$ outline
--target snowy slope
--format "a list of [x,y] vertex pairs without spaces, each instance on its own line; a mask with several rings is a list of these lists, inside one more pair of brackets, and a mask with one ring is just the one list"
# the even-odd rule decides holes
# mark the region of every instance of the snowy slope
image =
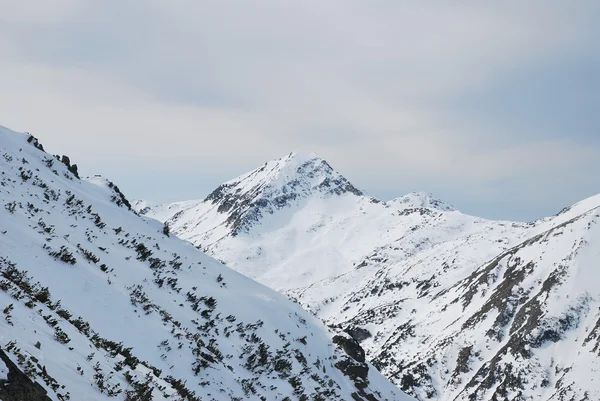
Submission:
[[158,216],[150,206],[145,214],[166,221],[171,231],[245,274],[292,297],[330,324],[349,333],[365,348],[368,358],[391,380],[420,400],[600,400],[600,383],[595,379],[600,347],[600,289],[596,288],[600,275],[600,240],[597,226],[600,195],[575,204],[555,216],[530,223],[492,221],[466,215],[427,193],[414,193],[385,203],[366,195],[315,155],[291,154],[220,186],[206,200],[181,202],[174,213]]
[[[221,185],[203,201],[191,201],[168,205],[149,206],[142,202],[138,208],[143,214],[167,222],[172,232],[223,260],[242,273],[281,291],[309,285],[317,281],[344,273],[376,247],[389,243],[391,239],[400,237],[408,228],[398,222],[404,221],[405,211],[426,206],[439,210],[453,210],[453,208],[427,194],[415,193],[386,203],[365,195],[316,155],[291,153],[284,158],[267,163],[258,169]],[[470,222],[456,221],[459,227]],[[450,227],[453,232],[457,227]]]
[[100,176],[79,180],[76,167],[64,156],[61,161],[45,151],[35,138],[0,127],[0,307],[3,311],[0,321],[0,399],[9,400],[149,400],[405,400],[409,399],[364,361],[364,354],[356,341],[344,333],[332,334],[317,319],[281,295],[237,273],[178,238],[166,235],[162,223],[136,215],[117,186]]
[[179,212],[192,206],[196,203],[195,201],[179,202],[168,204],[157,204],[141,200],[135,200],[130,203],[132,207],[139,215],[144,215],[151,213],[153,218],[162,222],[167,220]]
[[[371,262],[371,274],[333,302],[335,306],[324,305],[328,320],[355,331],[365,339],[362,343],[372,360],[389,378],[422,399],[535,399],[545,400],[556,399],[600,399],[600,388],[594,381],[594,373],[598,367],[598,337],[599,308],[597,283],[600,252],[597,233],[598,208],[541,234],[534,236],[488,260],[482,259],[478,267],[471,251],[480,247],[483,240],[477,237],[477,245],[452,242],[404,261],[391,263]],[[307,289],[303,296],[318,295],[318,287],[338,286],[342,278]]]

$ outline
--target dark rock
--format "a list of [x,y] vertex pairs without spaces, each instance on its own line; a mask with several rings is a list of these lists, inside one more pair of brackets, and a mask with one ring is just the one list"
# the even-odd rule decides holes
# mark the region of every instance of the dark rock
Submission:
[[[114,195],[111,197],[111,201],[115,203],[119,206],[126,206],[130,211],[132,207],[130,203],[126,197],[120,190],[118,186],[117,186],[112,182],[107,180],[109,188],[114,192]],[[149,209],[150,208],[146,208],[143,212],[141,210],[140,214],[142,215],[146,213]]]
[[350,335],[353,339],[360,343],[361,342],[371,337],[372,336],[370,332],[362,327],[354,326],[355,327],[348,328],[345,332]]
[[[342,335],[336,335],[333,339],[334,344],[343,350],[346,355],[341,358],[335,365],[335,367],[352,380],[358,391],[355,397],[353,394],[354,399],[370,399],[365,391],[369,384],[368,375],[369,368],[365,360],[365,353],[356,340]],[[364,398],[355,398],[360,396]]]
[[347,358],[340,361],[335,364],[335,367],[344,373],[348,377],[354,381],[357,388],[365,388],[368,384],[368,366],[363,363],[355,363],[357,362]]
[[359,362],[365,362],[365,352],[356,340],[352,338],[347,338],[343,336],[337,335],[333,337],[333,343],[339,346],[343,349],[345,353],[355,360]]
[[0,380],[0,400],[7,401],[52,401],[47,395],[46,390],[39,384],[34,382],[17,367],[10,359],[3,350],[0,349],[0,358],[7,367],[9,371],[7,376],[7,380]]
[[360,392],[355,392],[351,394],[353,400],[358,401],[379,401],[376,397],[371,394],[366,393],[362,391]]
[[69,169],[70,172],[78,178],[79,178],[78,170],[78,166],[75,164],[73,164]]
[[31,144],[36,148],[42,151],[44,151],[44,149],[42,145],[38,140],[37,138],[30,134],[27,140],[27,142]]
[[80,178],[78,174],[78,168],[76,164],[71,165],[70,158],[63,154],[60,160],[76,178]]
[[[269,186],[268,182],[262,182],[242,191],[239,185],[241,181],[224,184],[220,186],[205,198],[205,202],[210,202],[217,206],[218,213],[227,213],[226,225],[231,228],[231,235],[236,236],[243,232],[248,232],[251,227],[263,217],[299,201],[313,192],[331,195],[341,195],[345,193],[351,193],[358,196],[364,195],[344,178],[336,174],[329,164],[323,160],[316,158],[307,161],[297,167],[295,177],[286,182],[267,198],[263,196],[265,188]],[[323,181],[310,188],[307,184],[306,179],[313,178],[318,174],[326,175]],[[261,173],[266,167],[266,165],[256,171]]]
[[466,347],[462,347],[457,358],[456,367],[454,372],[454,376],[458,376],[461,373],[468,373],[471,369],[470,365],[470,361],[473,350],[473,346]]

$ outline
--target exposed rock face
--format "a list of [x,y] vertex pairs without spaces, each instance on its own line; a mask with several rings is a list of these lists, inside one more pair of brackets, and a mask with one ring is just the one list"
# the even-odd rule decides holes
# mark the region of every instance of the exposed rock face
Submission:
[[333,342],[338,345],[343,349],[345,353],[353,359],[359,362],[365,362],[365,353],[363,349],[362,349],[357,341],[350,337],[350,338],[340,335],[338,335],[333,338]]
[[37,138],[32,135],[29,135],[27,142],[31,144],[38,149],[44,151],[44,149],[42,145]]
[[346,357],[344,357],[336,363],[336,367],[340,370],[353,381],[358,389],[361,390],[367,387],[369,383],[368,376],[369,367],[365,362],[365,352],[355,340],[349,337],[342,335],[336,335],[333,339],[334,344],[335,344],[343,350]]
[[132,208],[130,203],[125,195],[120,191],[119,187],[115,185],[110,181],[108,181],[108,186],[113,190],[115,194],[113,198],[113,202],[120,206],[122,205],[126,207],[130,210]]
[[372,336],[370,332],[364,328],[358,327],[354,326],[356,327],[351,327],[347,329],[346,330],[346,334],[347,333],[355,340],[360,343],[360,342],[364,341]]
[[352,399],[356,401],[377,401],[378,399],[376,395],[366,390],[370,383],[368,378],[369,372],[369,366],[366,362],[365,357],[365,353],[357,341],[345,334],[335,335],[332,341],[343,351],[343,355],[338,362],[334,365],[353,381],[357,389],[352,395]]
[[7,380],[0,380],[0,400],[5,401],[52,401],[47,395],[46,390],[39,384],[34,382],[17,367],[10,359],[2,349],[0,349],[0,358],[8,369]]
[[217,207],[217,212],[227,215],[226,223],[234,236],[248,230],[264,216],[275,212],[312,195],[329,196],[350,193],[360,197],[363,193],[355,187],[342,176],[335,172],[327,162],[312,154],[302,155],[293,152],[286,157],[266,164],[260,168],[244,176],[221,185],[206,198],[204,202],[209,202]]
[[69,157],[65,155],[63,155],[60,159],[61,163],[63,163],[74,176],[79,179],[80,178],[78,172],[78,166],[75,164],[71,165],[71,162]]

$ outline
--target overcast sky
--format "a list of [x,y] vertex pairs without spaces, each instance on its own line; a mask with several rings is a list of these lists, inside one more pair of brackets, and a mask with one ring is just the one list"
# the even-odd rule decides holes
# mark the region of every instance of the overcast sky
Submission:
[[191,1],[75,0],[35,1],[0,0],[0,125],[35,134],[50,152],[68,154],[84,174],[99,173],[116,182],[129,197],[162,202],[201,198],[221,183],[293,150],[315,151],[357,186],[385,200],[412,191],[428,191],[468,213],[494,218],[530,220],[559,211],[562,207],[600,191],[600,1],[425,2],[390,0],[300,0]]

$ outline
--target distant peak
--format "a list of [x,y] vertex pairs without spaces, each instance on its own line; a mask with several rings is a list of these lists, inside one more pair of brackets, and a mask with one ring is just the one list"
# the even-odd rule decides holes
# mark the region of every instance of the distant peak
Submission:
[[292,152],[282,158],[270,161],[255,170],[222,184],[204,200],[218,205],[218,212],[229,214],[228,223],[233,229],[234,233],[251,225],[263,216],[313,196],[320,197],[340,196],[346,194],[360,196],[364,194],[337,172],[323,159],[311,152]]
[[290,182],[303,181],[307,180],[313,182],[316,180],[321,181],[327,178],[342,177],[326,161],[313,152],[305,152],[293,151],[280,158],[269,161],[265,163],[260,167],[236,178],[226,182],[222,185],[248,188],[258,186],[263,189],[274,186],[277,187],[284,186]]
[[352,192],[360,196],[360,191],[356,189],[340,174],[336,171],[323,159],[313,152],[303,152],[293,151],[283,157],[267,162],[260,167],[225,183],[221,186],[219,192],[226,188],[238,194],[250,192],[254,195],[272,196],[280,191],[286,194],[296,192],[299,196],[302,192],[306,195],[313,192],[333,193]]
[[429,208],[444,211],[455,211],[456,209],[451,205],[437,198],[432,194],[428,192],[420,192],[412,192],[401,197],[393,199],[387,202],[385,202],[391,206],[401,206],[404,208]]
[[303,152],[293,151],[283,157],[267,162],[260,168],[254,171],[272,168],[276,170],[293,174],[299,173],[302,168],[310,165],[310,169],[319,169],[325,167],[328,172],[333,172],[333,170],[326,161],[313,152]]
[[327,176],[339,175],[326,161],[313,152],[298,152],[294,151],[279,159],[268,162],[260,168],[254,171],[272,170],[272,177],[275,178],[292,179],[303,176],[312,176],[316,174],[322,177]]

